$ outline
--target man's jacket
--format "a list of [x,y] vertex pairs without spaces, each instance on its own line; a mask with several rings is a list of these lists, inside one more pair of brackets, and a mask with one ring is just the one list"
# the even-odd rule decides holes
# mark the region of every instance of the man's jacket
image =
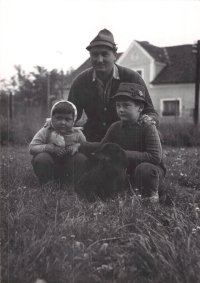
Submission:
[[[99,94],[97,85],[97,81],[93,81],[93,68],[90,68],[79,74],[74,80],[71,87],[68,100],[75,104],[77,108],[78,115],[77,120],[80,119],[84,108],[84,110],[88,118],[84,127],[84,133],[88,141],[100,141],[104,137],[107,130],[111,124],[119,120],[116,111],[116,107],[112,100],[105,104],[102,97]],[[116,93],[121,82],[125,82],[134,83],[144,86],[145,90],[145,99],[147,103],[144,108],[142,114],[146,114],[152,117],[158,125],[158,115],[154,108],[153,104],[146,86],[143,80],[140,75],[136,72],[127,68],[117,65],[119,73],[119,79],[113,79],[111,88],[110,97],[114,96]]]

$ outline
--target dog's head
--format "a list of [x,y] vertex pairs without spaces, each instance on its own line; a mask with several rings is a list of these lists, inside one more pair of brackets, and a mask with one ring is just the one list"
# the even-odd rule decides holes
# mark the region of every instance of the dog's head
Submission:
[[95,158],[99,160],[103,160],[110,164],[111,164],[115,167],[120,167],[118,168],[125,169],[127,166],[127,158],[125,152],[118,144],[112,143],[106,143],[99,149],[93,153],[92,154]]

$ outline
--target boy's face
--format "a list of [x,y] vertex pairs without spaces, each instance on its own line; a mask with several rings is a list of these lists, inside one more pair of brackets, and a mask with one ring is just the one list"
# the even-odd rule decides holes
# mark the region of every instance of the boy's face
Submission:
[[55,131],[62,135],[64,135],[68,133],[72,128],[74,123],[73,114],[65,114],[55,113],[52,118],[52,125]]
[[119,99],[116,103],[116,110],[119,117],[121,121],[128,122],[133,122],[138,120],[141,110],[141,106],[136,106],[134,102],[135,101],[125,97],[121,100]]

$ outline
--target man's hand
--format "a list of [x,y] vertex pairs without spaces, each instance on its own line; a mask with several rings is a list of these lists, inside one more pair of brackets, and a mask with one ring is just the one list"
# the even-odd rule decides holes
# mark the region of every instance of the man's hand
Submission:
[[53,153],[57,156],[62,157],[66,155],[67,153],[67,151],[63,148],[59,147],[55,145],[54,144],[54,148]]
[[140,123],[145,123],[154,124],[155,126],[156,123],[151,117],[145,114],[141,116],[139,120]]
[[80,143],[78,143],[67,147],[66,150],[68,154],[73,155],[78,152],[78,150],[80,147]]

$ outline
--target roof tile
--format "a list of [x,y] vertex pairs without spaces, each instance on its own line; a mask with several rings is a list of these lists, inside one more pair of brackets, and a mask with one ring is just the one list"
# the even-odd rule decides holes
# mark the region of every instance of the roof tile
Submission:
[[195,80],[195,63],[196,59],[194,54],[192,52],[192,45],[183,45],[167,47],[157,47],[148,43],[149,42],[141,41],[143,42],[137,41],[156,61],[166,63],[166,66],[157,76],[151,83],[154,84],[163,84],[186,83],[193,83]]

